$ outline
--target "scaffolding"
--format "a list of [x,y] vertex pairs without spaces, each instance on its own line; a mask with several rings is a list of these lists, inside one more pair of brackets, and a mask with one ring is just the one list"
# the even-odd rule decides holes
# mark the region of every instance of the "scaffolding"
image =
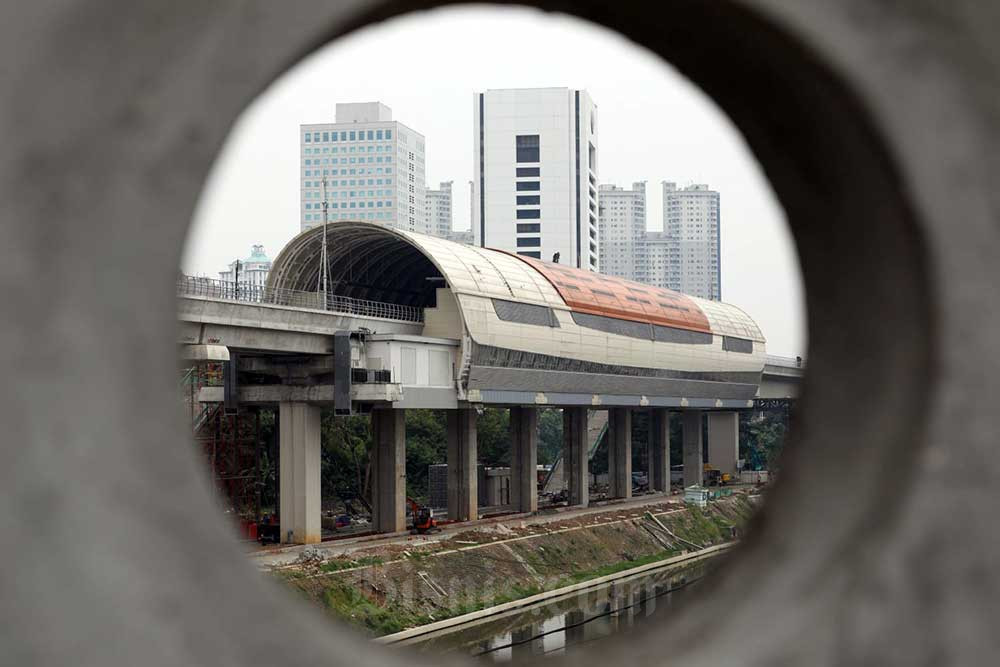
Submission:
[[197,396],[201,387],[222,384],[222,364],[203,364],[187,370],[182,382],[185,399],[191,402],[192,427],[195,444],[207,464],[218,500],[227,515],[232,517],[238,524],[241,536],[248,539],[256,539],[256,528],[261,519],[261,498],[264,482],[261,465],[264,446],[261,437],[261,410],[254,408],[241,408],[227,411],[221,403],[197,403]]

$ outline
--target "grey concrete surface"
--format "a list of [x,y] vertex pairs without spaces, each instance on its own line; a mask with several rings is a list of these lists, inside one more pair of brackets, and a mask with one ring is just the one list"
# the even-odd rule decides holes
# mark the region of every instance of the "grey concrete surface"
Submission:
[[475,409],[464,408],[447,411],[447,456],[448,472],[447,479],[448,519],[466,521],[478,519],[478,468],[477,425],[478,417]]
[[608,411],[608,429],[607,434],[608,452],[608,497],[629,499],[632,495],[632,411],[627,408],[613,408]]
[[704,437],[703,420],[703,411],[688,410],[681,413],[682,435],[683,483],[684,488],[694,485],[701,485],[703,480],[704,453],[703,448]]
[[[998,290],[1000,134],[1000,5],[982,1],[760,0],[646,2],[552,1],[538,6],[569,11],[617,30],[671,62],[716,101],[744,134],[786,210],[802,261],[809,311],[810,365],[781,478],[743,547],[683,612],[573,656],[579,665],[627,659],[638,664],[975,664],[1000,649],[997,509],[1000,374]],[[174,281],[187,223],[216,153],[239,111],[284,69],[319,45],[357,26],[434,3],[364,1],[122,3],[44,0],[0,5],[0,226],[0,270],[5,318],[0,323],[0,356],[5,373],[0,403],[6,465],[1,467],[0,645],[9,664],[143,665],[410,665],[431,659],[378,650],[257,577],[226,534],[177,409]],[[847,479],[827,472],[845,466],[853,472]]]

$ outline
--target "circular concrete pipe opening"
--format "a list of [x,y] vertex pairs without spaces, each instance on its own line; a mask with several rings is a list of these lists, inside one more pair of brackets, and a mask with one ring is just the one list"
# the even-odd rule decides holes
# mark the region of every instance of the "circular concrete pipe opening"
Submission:
[[[838,587],[865,559],[875,539],[899,524],[904,516],[917,449],[925,443],[925,408],[935,379],[932,357],[936,295],[929,288],[924,241],[885,141],[857,94],[807,40],[817,34],[802,27],[819,16],[789,20],[786,28],[739,3],[675,2],[670,8],[652,9],[645,3],[580,2],[527,2],[542,9],[565,11],[609,27],[660,55],[708,92],[743,132],[786,209],[802,262],[809,311],[810,365],[793,446],[755,531],[705,599],[666,629],[597,647],[585,662],[599,664],[605,651],[626,651],[631,659],[659,662],[666,656],[712,664],[833,656],[834,629],[824,629],[822,621],[851,612]],[[108,219],[130,221],[129,230],[104,222],[110,245],[92,248],[94,256],[108,258],[113,273],[150,275],[155,289],[119,288],[116,308],[153,313],[125,326],[151,345],[153,388],[137,397],[128,383],[108,383],[122,403],[81,414],[75,431],[82,440],[100,437],[106,494],[94,499],[103,518],[80,536],[61,524],[36,543],[43,547],[62,535],[73,544],[66,553],[26,550],[40,557],[6,599],[50,623],[12,626],[23,656],[106,664],[131,661],[250,664],[413,664],[414,656],[387,654],[345,631],[332,629],[249,575],[211,508],[204,489],[188,479],[195,474],[194,457],[175,449],[182,429],[161,414],[172,399],[172,285],[187,217],[200,185],[232,119],[259,91],[298,58],[353,28],[437,3],[358,2],[278,9],[262,4],[238,15],[180,10],[168,19],[137,8],[126,37],[118,33],[95,48],[102,58],[83,53],[80,62],[94,80],[107,82],[106,70],[122,76],[93,107],[118,120],[109,136],[132,148],[138,126],[163,142],[156,153],[168,163],[143,156],[150,177],[167,168],[171,186],[152,220],[163,225],[134,226],[149,204],[129,194],[129,178],[110,178]],[[98,30],[81,4],[72,22],[37,20],[55,45],[67,28]],[[41,72],[71,72],[64,49],[38,64]],[[74,573],[81,575],[70,599],[56,606],[58,586]],[[128,380],[132,367],[108,361],[108,378]],[[83,315],[90,332],[105,332],[107,321]],[[85,355],[88,341],[81,334],[67,345]],[[102,313],[102,292],[81,292]],[[851,467],[849,480],[830,472],[845,463]],[[116,250],[134,240],[134,258]],[[157,500],[157,492],[177,494],[177,502]],[[42,473],[44,453],[28,461]],[[31,535],[19,524],[12,537]],[[871,401],[858,405],[859,388]],[[148,33],[165,39],[136,41]],[[99,600],[107,613],[92,613]],[[41,572],[44,563],[62,566]]]

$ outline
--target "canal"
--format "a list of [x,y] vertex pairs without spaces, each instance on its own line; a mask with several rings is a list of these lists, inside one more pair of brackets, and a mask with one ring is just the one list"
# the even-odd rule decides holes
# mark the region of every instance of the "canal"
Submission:
[[459,653],[497,662],[505,662],[523,657],[540,655],[553,656],[573,652],[576,647],[608,637],[642,623],[658,609],[672,607],[697,590],[697,583],[713,566],[718,557],[714,555],[621,578],[612,582],[557,597],[529,606],[472,621],[401,642],[426,653]]

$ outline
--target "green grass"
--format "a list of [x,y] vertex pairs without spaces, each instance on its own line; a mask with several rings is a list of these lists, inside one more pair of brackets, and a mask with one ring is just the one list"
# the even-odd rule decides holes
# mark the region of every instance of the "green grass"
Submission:
[[331,582],[324,591],[322,599],[325,607],[329,612],[355,626],[379,636],[400,631],[407,628],[432,622],[426,615],[406,611],[397,607],[382,607],[375,604],[351,585],[340,582]]

